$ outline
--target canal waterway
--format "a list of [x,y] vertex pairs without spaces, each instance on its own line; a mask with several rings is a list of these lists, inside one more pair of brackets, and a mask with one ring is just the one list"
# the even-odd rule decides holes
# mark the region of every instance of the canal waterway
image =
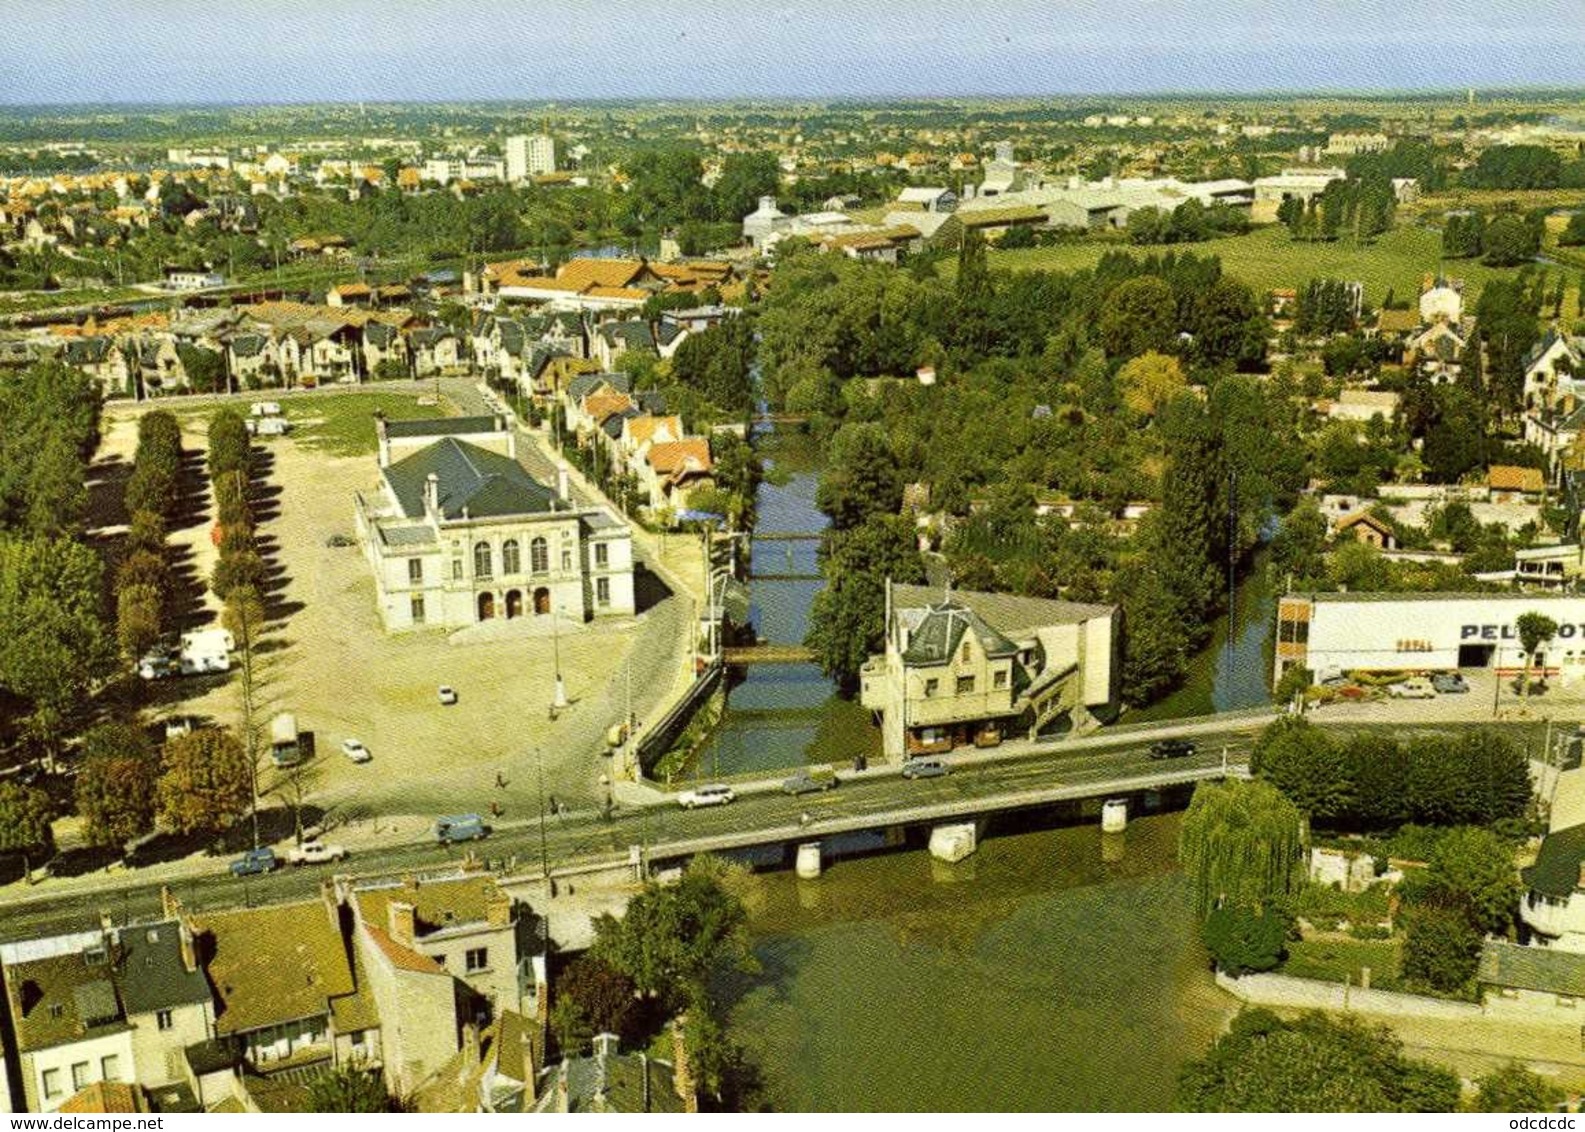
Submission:
[[1124,835],[1107,835],[1106,851],[1097,823],[991,837],[974,856],[952,866],[915,851],[836,862],[814,882],[783,872],[756,875],[747,896],[760,971],[737,986],[730,1025],[762,1070],[769,1105],[782,1111],[1159,1110],[1169,1108],[1180,1066],[1203,1051],[1233,1011],[1233,1001],[1215,986],[1192,924],[1186,881],[1177,866],[1178,813],[1134,820]]
[[[755,665],[744,670],[742,681],[729,690],[724,720],[699,754],[695,768],[701,776],[729,775],[824,763],[851,763],[856,755],[879,755],[879,733],[858,701],[842,698],[814,663]],[[817,538],[754,541],[751,568],[751,620],[759,637],[775,644],[802,644],[811,604],[822,583],[806,576],[817,574]],[[757,492],[756,532],[818,536],[829,522],[814,504],[822,462],[820,446],[805,433],[785,431],[766,434],[755,441],[768,473]]]

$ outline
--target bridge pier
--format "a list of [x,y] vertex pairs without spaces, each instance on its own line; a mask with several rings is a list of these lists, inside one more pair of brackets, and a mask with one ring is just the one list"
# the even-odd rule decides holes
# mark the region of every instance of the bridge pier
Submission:
[[976,852],[979,833],[977,822],[970,821],[932,827],[928,848],[933,857],[951,863],[960,861]]
[[817,841],[800,844],[797,849],[796,858],[796,874],[800,879],[817,880],[822,872],[821,843]]
[[1103,805],[1101,815],[1101,826],[1103,833],[1111,834],[1120,833],[1126,829],[1128,817],[1128,801],[1124,798],[1108,799]]

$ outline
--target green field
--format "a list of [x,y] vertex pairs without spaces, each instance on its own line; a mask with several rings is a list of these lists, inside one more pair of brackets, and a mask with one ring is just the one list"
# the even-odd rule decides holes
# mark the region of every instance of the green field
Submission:
[[322,393],[283,402],[284,412],[293,425],[292,438],[307,448],[335,456],[356,456],[373,454],[377,448],[373,417],[378,409],[390,420],[405,420],[457,415],[457,409],[443,396],[437,405],[420,406],[416,395],[391,392]]
[[[1440,260],[1440,233],[1417,227],[1398,227],[1370,244],[1357,245],[1347,239],[1325,244],[1294,241],[1281,226],[1269,226],[1246,234],[1173,247],[1132,247],[1114,242],[1064,244],[1050,247],[989,252],[989,262],[992,269],[1070,271],[1093,266],[1105,252],[1122,250],[1135,254],[1158,254],[1167,250],[1220,257],[1226,273],[1244,281],[1259,294],[1282,288],[1299,289],[1311,278],[1326,277],[1364,282],[1366,305],[1379,306],[1390,286],[1400,302],[1418,295],[1423,274],[1440,271],[1466,282],[1467,298],[1473,299],[1488,279],[1512,275],[1513,269],[1491,269],[1474,260]],[[948,276],[955,271],[956,262],[950,258],[941,265]]]

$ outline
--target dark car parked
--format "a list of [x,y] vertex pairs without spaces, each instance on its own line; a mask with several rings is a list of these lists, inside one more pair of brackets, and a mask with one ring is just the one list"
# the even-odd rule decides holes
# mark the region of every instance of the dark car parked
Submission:
[[1151,745],[1149,754],[1152,759],[1166,759],[1191,756],[1195,753],[1196,747],[1194,743],[1185,739],[1163,739]]

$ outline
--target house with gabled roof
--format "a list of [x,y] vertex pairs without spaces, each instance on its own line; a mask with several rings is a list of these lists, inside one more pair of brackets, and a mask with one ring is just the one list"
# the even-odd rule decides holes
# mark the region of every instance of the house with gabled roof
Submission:
[[[536,481],[511,454],[511,432],[492,429],[482,434],[469,419],[443,418],[433,421],[375,422],[379,436],[380,490],[354,496],[357,531],[374,574],[380,612],[387,629],[454,628],[500,618],[561,616],[576,619],[633,613],[631,531],[602,508],[573,505],[564,474],[554,490]],[[491,450],[478,442],[498,435],[506,438],[504,450]]]
[[879,716],[885,753],[892,760],[946,752],[960,745],[995,746],[1008,734],[1034,734],[1052,727],[1076,730],[1093,725],[1097,714],[1107,715],[1117,703],[1117,608],[1111,606],[972,592],[947,592],[931,587],[888,584],[885,617],[885,652],[871,657],[861,671],[861,703]]
[[708,440],[703,437],[687,437],[680,440],[650,444],[634,466],[640,488],[652,513],[668,507],[676,512],[688,510],[690,497],[697,491],[714,486],[713,465]]
[[26,1111],[53,1112],[95,1085],[134,1083],[181,1095],[185,1082],[184,1048],[211,1037],[216,1013],[193,936],[178,920],[115,928],[107,924],[99,930],[0,945],[0,962]]
[[134,393],[131,378],[131,368],[126,354],[115,340],[108,336],[97,335],[68,340],[62,352],[61,359],[63,363],[79,370],[96,383],[105,397],[127,396]]

